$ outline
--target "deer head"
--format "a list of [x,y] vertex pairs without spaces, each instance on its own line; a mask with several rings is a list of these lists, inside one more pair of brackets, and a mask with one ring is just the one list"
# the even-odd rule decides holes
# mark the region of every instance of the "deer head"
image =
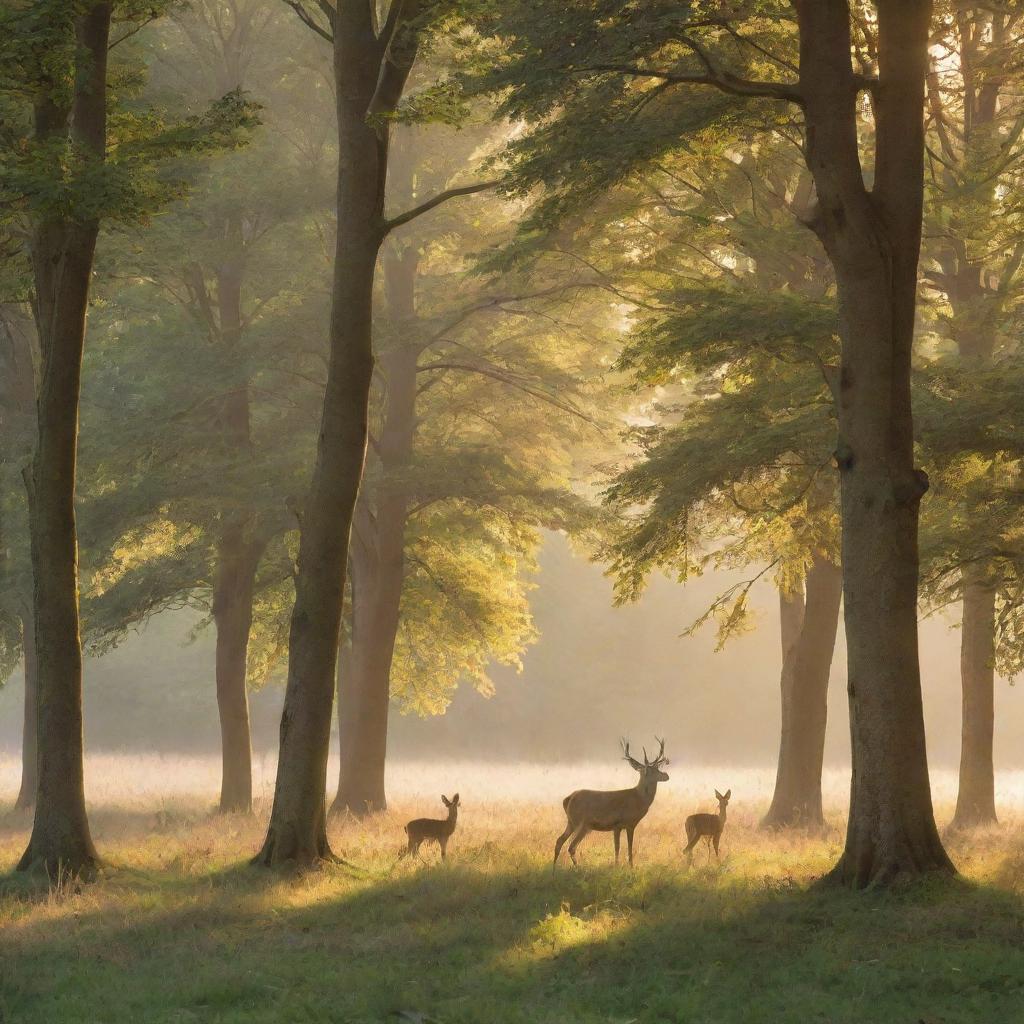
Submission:
[[731,787],[723,796],[716,788],[715,792],[715,796],[719,804],[719,811],[720,817],[724,820],[726,815],[727,807],[731,794]]
[[459,806],[460,800],[460,796],[456,792],[450,800],[444,795],[442,794],[441,798],[444,804],[449,810],[449,817],[454,816]]
[[664,755],[664,749],[665,743],[664,739],[659,739],[660,747],[657,755],[653,760],[648,757],[645,747],[643,751],[644,759],[642,763],[631,756],[628,741],[622,739],[623,758],[636,770],[640,773],[640,779],[641,783],[668,781],[669,776],[661,769],[670,762]]

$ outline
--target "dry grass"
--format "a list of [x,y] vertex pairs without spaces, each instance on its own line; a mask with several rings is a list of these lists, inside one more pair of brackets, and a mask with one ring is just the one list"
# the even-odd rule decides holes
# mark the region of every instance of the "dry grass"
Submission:
[[[673,776],[638,831],[637,870],[614,869],[610,837],[592,835],[583,846],[584,868],[550,871],[550,851],[564,819],[558,799],[576,785],[627,785],[631,774],[621,765],[559,767],[451,765],[399,767],[391,776],[392,810],[369,820],[332,823],[331,843],[357,869],[335,868],[287,879],[243,866],[262,838],[272,765],[261,765],[257,815],[221,818],[211,815],[217,764],[199,760],[93,758],[89,785],[96,842],[111,865],[97,884],[82,886],[64,879],[42,888],[10,874],[0,884],[0,1022],[355,1022],[374,1021],[508,1022],[715,1021],[947,1022],[1024,1020],[1024,825],[1017,778],[999,780],[1005,821],[998,830],[950,840],[951,851],[971,884],[929,884],[897,893],[848,894],[808,888],[838,853],[840,836],[771,838],[755,829],[770,792],[770,772],[669,769]],[[721,864],[681,871],[681,820],[691,809],[712,809],[713,787],[734,789]],[[464,806],[445,866],[431,849],[420,862],[396,860],[405,819],[442,812],[439,795],[459,789]],[[27,838],[28,817],[0,814],[0,873],[11,869]],[[17,771],[0,760],[0,806],[10,806]],[[846,783],[839,772],[826,783],[829,802],[838,807]],[[947,780],[938,778],[937,796],[948,801]]]

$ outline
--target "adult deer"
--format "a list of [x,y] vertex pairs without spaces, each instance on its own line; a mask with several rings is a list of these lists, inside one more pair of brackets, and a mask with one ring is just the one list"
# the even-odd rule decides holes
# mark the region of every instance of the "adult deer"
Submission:
[[711,848],[713,844],[716,857],[719,858],[719,847],[720,839],[726,823],[728,802],[731,796],[731,788],[723,795],[715,789],[715,796],[719,805],[719,814],[699,813],[691,815],[685,820],[685,829],[688,840],[688,844],[683,852],[688,855],[688,865],[692,865],[693,849],[701,838],[706,838],[708,846],[708,859],[710,863]]
[[630,789],[615,791],[578,790],[566,797],[563,803],[567,818],[566,830],[556,839],[553,868],[557,863],[562,847],[571,836],[568,853],[574,865],[578,864],[575,853],[582,840],[592,831],[612,831],[614,836],[615,862],[619,862],[621,832],[626,831],[629,865],[633,866],[633,839],[635,827],[647,813],[655,797],[658,783],[670,777],[661,769],[670,762],[664,755],[665,742],[662,738],[658,755],[650,761],[645,750],[643,764],[630,755],[628,742],[622,741],[624,759],[641,774],[637,785]]

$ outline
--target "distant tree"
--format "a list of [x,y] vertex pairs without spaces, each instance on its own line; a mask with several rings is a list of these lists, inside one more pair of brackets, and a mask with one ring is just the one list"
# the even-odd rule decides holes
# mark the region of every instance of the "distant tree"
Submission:
[[[983,397],[969,378],[986,371],[1009,376],[1020,372],[1019,336],[1024,279],[1019,193],[1024,181],[1024,150],[1019,141],[1024,110],[1019,97],[1022,80],[1012,58],[1022,41],[1022,12],[940,3],[928,78],[929,156],[923,281],[932,309],[933,329],[944,344],[931,357],[926,387],[939,385],[962,406]],[[953,826],[965,827],[996,822],[993,752],[995,663],[997,659],[997,602],[1017,578],[1011,532],[1000,528],[1001,490],[1013,487],[1019,473],[1020,450],[992,448],[990,431],[980,421],[981,433],[964,429],[972,417],[967,409],[954,416],[946,406],[941,416],[924,424],[926,446],[939,481],[939,497],[925,518],[926,596],[936,605],[958,598],[962,601],[961,669],[963,701],[962,745],[958,797]]]
[[[837,358],[834,294],[823,251],[793,216],[805,213],[811,196],[809,174],[794,167],[793,144],[771,131],[749,138],[750,151],[741,159],[716,153],[714,144],[694,147],[637,176],[636,196],[646,247],[657,251],[658,273],[647,277],[644,299],[620,362],[642,394],[656,395],[643,410],[655,424],[633,430],[642,456],[619,475],[608,494],[623,523],[618,537],[606,550],[620,600],[634,600],[650,570],[660,568],[685,581],[711,564],[719,568],[758,567],[754,578],[729,588],[690,629],[717,618],[720,645],[744,628],[750,585],[771,571],[779,588],[782,650],[780,749],[776,790],[764,824],[771,827],[822,827],[821,786],[829,675],[838,621],[842,577],[838,564],[838,497],[831,456],[835,426],[833,383]],[[624,242],[611,248],[637,254],[632,275],[621,276],[623,291],[635,293],[644,281],[645,252]],[[612,217],[622,217],[622,202],[613,204]]]
[[[918,515],[928,478],[914,464],[910,377],[923,203],[924,105],[931,13],[929,0],[877,0],[866,13],[841,0],[743,4],[723,11],[719,4],[644,4],[642,10],[595,1],[556,8],[529,1],[485,8],[480,30],[501,40],[476,82],[502,95],[502,112],[534,128],[511,143],[512,182],[523,192],[544,184],[552,194],[546,210],[557,216],[588,201],[593,189],[617,182],[640,162],[649,163],[696,131],[734,127],[743,117],[739,101],[775,102],[782,122],[793,107],[802,115],[806,163],[815,183],[815,204],[807,224],[821,240],[836,280],[840,341],[837,463],[840,471],[842,551],[854,770],[845,850],[831,877],[857,888],[931,870],[953,871],[934,823],[927,766],[917,643]],[[704,86],[722,93],[717,118],[677,97]],[[857,132],[864,103],[870,103],[875,132],[863,141]],[[854,30],[872,32],[872,53],[859,45],[854,66]]]
[[[383,289],[376,323],[377,381],[371,404],[371,448],[356,511],[350,556],[351,616],[338,670],[338,713],[341,759],[338,793],[331,810],[361,814],[386,807],[384,777],[389,706],[393,702],[423,712],[443,711],[461,678],[489,691],[488,663],[514,664],[533,633],[525,591],[542,527],[581,532],[594,518],[572,487],[574,466],[570,446],[586,431],[596,434],[594,394],[608,345],[573,325],[588,318],[595,282],[488,278],[466,273],[465,252],[485,249],[507,230],[508,207],[493,203],[470,210],[458,206],[392,235],[382,253]],[[392,194],[412,206],[418,194],[442,191],[482,145],[481,133],[436,128],[399,131],[391,158]]]
[[[209,617],[216,631],[215,677],[222,747],[221,812],[252,809],[251,745],[246,683],[265,674],[259,656],[248,671],[250,631],[260,593],[288,582],[292,564],[284,540],[296,523],[287,503],[298,496],[305,480],[291,467],[305,461],[313,426],[306,412],[323,356],[307,339],[322,311],[326,261],[310,244],[327,198],[326,175],[317,183],[316,74],[297,66],[305,33],[280,56],[281,37],[303,33],[285,9],[241,0],[227,4],[198,3],[170,18],[146,41],[155,66],[149,90],[186,112],[243,89],[260,105],[263,128],[243,150],[192,165],[187,199],[170,207],[154,225],[121,235],[106,259],[108,301],[93,317],[98,336],[94,359],[88,361],[83,418],[94,439],[86,463],[85,535],[94,570],[86,592],[87,640],[101,649],[119,641],[127,628],[172,605],[188,602]],[[292,116],[300,93],[306,121]],[[308,177],[305,190],[293,187],[299,170]]]

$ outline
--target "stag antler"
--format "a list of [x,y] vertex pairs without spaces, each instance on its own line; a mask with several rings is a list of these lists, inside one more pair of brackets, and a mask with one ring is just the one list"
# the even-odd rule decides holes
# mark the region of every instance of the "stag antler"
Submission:
[[641,770],[643,766],[634,758],[630,755],[629,748],[629,742],[623,738],[619,739],[623,750],[623,758],[632,766],[637,770]]
[[653,763],[659,766],[669,763],[667,758],[664,755],[665,740],[662,738],[654,737],[659,741],[660,747],[658,755]]

